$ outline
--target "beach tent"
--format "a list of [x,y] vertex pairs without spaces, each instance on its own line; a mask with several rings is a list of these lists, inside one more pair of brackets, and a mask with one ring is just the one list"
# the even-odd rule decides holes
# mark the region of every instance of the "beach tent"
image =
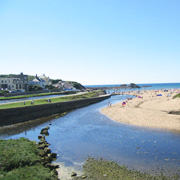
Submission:
[[126,105],[126,102],[123,102],[122,105]]

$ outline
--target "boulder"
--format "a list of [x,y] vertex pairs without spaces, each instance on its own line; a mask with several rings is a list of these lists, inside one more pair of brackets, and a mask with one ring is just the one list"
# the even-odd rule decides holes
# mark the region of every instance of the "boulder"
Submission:
[[45,136],[41,135],[40,136],[39,134],[38,139],[43,140],[45,140]]
[[139,88],[141,87],[133,83],[130,83],[130,88]]
[[49,148],[45,148],[44,150],[47,154],[51,153],[51,149]]
[[73,172],[71,173],[71,177],[77,176],[77,173]]
[[55,165],[50,163],[48,163],[44,166],[50,169],[51,170],[59,168],[59,165]]
[[50,156],[52,158],[56,158],[57,156],[57,154],[55,153],[51,153]]

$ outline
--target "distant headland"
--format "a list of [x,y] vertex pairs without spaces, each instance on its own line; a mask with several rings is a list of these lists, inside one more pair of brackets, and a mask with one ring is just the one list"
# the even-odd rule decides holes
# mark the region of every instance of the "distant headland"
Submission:
[[[97,86],[92,87],[88,87],[88,89],[94,89],[92,90],[103,89],[115,89],[113,88],[118,89],[130,89],[139,88],[143,88],[134,83],[130,83],[129,85],[125,84],[111,86],[107,85],[108,86],[99,86],[95,87]],[[147,87],[149,87],[148,85]]]

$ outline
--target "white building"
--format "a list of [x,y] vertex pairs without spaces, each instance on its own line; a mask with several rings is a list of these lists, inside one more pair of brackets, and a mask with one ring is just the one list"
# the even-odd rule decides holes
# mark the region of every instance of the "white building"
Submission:
[[37,77],[45,81],[46,85],[50,85],[51,84],[50,81],[49,77],[45,76],[45,74],[42,75]]
[[36,74],[35,80],[34,78],[31,82],[30,80],[29,83],[31,85],[38,85],[44,89],[45,89],[46,85],[50,85],[50,81],[48,76],[47,78],[44,73],[42,76],[37,76]]

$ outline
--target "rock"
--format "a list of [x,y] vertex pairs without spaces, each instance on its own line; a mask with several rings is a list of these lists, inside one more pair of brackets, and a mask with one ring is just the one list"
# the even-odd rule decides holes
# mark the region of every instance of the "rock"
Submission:
[[51,153],[51,149],[49,148],[45,148],[44,150],[47,154]]
[[50,135],[49,134],[48,131],[45,135],[46,137]]
[[130,88],[139,88],[141,87],[133,83],[130,83]]
[[180,111],[171,111],[167,114],[171,114],[180,115]]
[[42,158],[43,157],[47,155],[48,154],[43,151],[40,151],[39,154]]
[[71,173],[71,177],[77,176],[77,173],[73,172]]
[[45,136],[41,135],[40,136],[39,134],[38,139],[43,140],[45,140]]
[[84,175],[80,177],[82,177],[82,179],[84,179],[88,177]]
[[41,134],[47,134],[48,132],[48,130],[46,129],[42,129],[40,133]]
[[53,161],[51,157],[49,157],[45,156],[44,159],[45,164],[50,163]]
[[52,172],[56,175],[58,175],[58,171],[57,173],[56,169],[53,169]]
[[48,130],[51,128],[48,126],[44,128],[43,128],[40,133],[41,134],[46,134],[47,135],[48,134],[49,136]]
[[50,169],[51,170],[59,168],[59,165],[55,165],[50,163],[48,163],[44,166]]
[[55,153],[51,153],[50,156],[52,158],[56,158],[57,156],[57,154]]
[[39,143],[38,141],[38,145],[45,144],[49,144],[47,141],[42,139]]
[[38,149],[44,149],[49,146],[46,144],[40,144],[39,146],[38,144]]

